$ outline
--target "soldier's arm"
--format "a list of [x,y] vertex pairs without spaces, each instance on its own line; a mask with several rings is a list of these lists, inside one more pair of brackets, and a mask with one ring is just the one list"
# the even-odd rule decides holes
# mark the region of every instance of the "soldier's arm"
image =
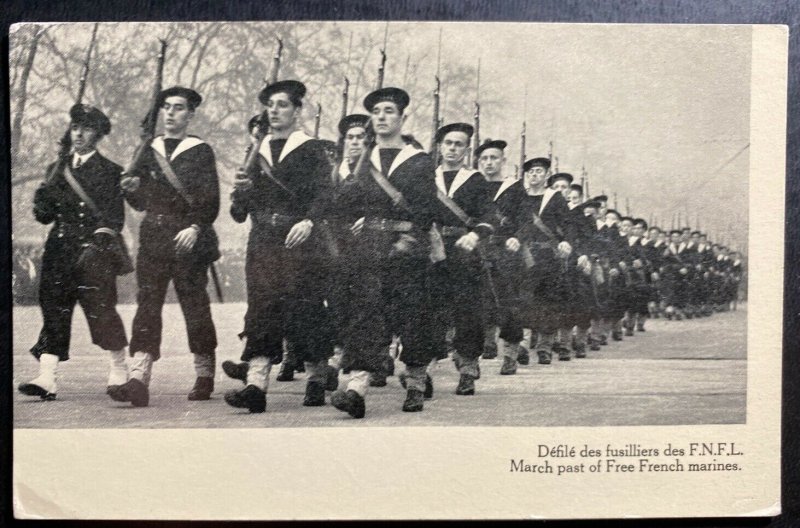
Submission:
[[195,174],[196,182],[193,195],[194,205],[189,215],[190,222],[200,227],[212,225],[219,214],[220,202],[219,182],[214,153],[210,146],[201,144],[198,148],[198,155],[195,161],[197,165]]
[[332,206],[332,192],[330,179],[331,167],[327,156],[321,146],[318,148],[313,149],[309,162],[309,167],[312,173],[308,175],[309,181],[309,186],[308,190],[311,194],[311,200],[306,214],[306,218],[311,220],[315,225],[326,217]]
[[[44,181],[35,192],[33,202],[34,215],[37,221],[46,225],[51,223],[55,220],[57,212],[57,200],[54,186]],[[51,164],[46,171],[48,175],[52,169]]]
[[491,186],[482,176],[478,175],[471,178],[479,183],[475,187],[475,195],[473,198],[475,201],[475,208],[478,213],[476,219],[478,223],[473,230],[482,238],[488,237],[495,233],[498,227],[499,217],[499,212],[496,204],[491,199],[487,199],[491,192]]
[[111,182],[105,190],[104,188],[103,199],[98,205],[102,212],[102,217],[98,223],[98,228],[109,228],[117,232],[121,232],[124,225],[125,216],[123,194],[120,184],[120,174],[123,168],[109,160],[108,177],[107,181]]

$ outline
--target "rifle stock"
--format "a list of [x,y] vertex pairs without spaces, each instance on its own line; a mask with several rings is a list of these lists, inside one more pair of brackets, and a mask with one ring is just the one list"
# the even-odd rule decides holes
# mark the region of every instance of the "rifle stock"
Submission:
[[163,72],[167,42],[164,40],[159,40],[160,46],[157,62],[156,79],[154,85],[152,100],[150,107],[141,124],[140,144],[138,145],[131,162],[125,171],[125,174],[132,175],[137,172],[141,164],[143,155],[155,136],[159,113],[160,109],[158,105],[159,94],[162,90]]

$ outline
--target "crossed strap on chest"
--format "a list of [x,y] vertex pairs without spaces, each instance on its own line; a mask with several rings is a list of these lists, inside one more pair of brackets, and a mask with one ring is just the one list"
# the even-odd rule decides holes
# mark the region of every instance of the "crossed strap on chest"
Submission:
[[65,180],[71,188],[89,208],[98,219],[102,219],[102,214],[95,202],[86,192],[73,174],[69,166],[65,166],[63,172]]
[[189,205],[193,207],[195,202],[194,200],[176,174],[168,160],[158,152],[154,150],[154,156],[161,170],[168,182]]

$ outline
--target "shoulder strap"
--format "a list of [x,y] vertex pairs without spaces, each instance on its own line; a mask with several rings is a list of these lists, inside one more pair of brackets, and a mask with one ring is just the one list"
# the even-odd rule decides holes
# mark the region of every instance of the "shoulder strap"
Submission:
[[381,188],[391,199],[394,205],[400,207],[410,213],[410,209],[408,204],[401,192],[379,171],[372,166],[370,168],[370,174],[375,181]]
[[257,153],[257,155],[259,166],[264,173],[269,179],[271,181],[278,186],[287,193],[294,198],[296,197],[295,193],[273,175],[272,171],[267,161],[264,157]]
[[464,224],[468,227],[471,227],[476,223],[454,200],[437,188],[437,199]]
[[539,215],[534,212],[532,214],[532,219],[534,226],[540,230],[544,234],[552,241],[558,242],[557,238],[552,231],[548,228]]
[[178,193],[190,206],[194,206],[194,201],[178,178],[171,166],[168,160],[157,151],[153,149],[153,154],[163,173],[167,180]]
[[88,195],[74,176],[68,165],[65,165],[63,173],[66,181],[72,189],[91,210],[95,216],[101,217],[99,209],[93,200]]

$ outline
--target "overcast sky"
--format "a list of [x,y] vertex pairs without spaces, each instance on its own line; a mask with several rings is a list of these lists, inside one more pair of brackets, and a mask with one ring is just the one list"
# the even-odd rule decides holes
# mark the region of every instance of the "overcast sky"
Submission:
[[[401,82],[407,49],[430,49],[430,60],[418,65],[418,75],[433,78],[436,66],[436,48],[441,27],[443,83],[447,84],[447,69],[457,64],[476,65],[481,58],[481,136],[508,140],[509,173],[518,159],[519,138],[523,117],[527,120],[527,156],[546,155],[551,140],[561,169],[579,177],[583,165],[589,174],[591,194],[616,191],[621,210],[627,197],[633,213],[649,219],[651,211],[665,226],[678,211],[696,227],[698,213],[702,227],[742,248],[746,243],[749,152],[751,29],[744,26],[686,26],[624,25],[406,23],[392,22],[389,27],[388,62],[385,85]],[[444,120],[472,122],[473,108],[451,108],[444,100]],[[386,24],[351,24],[352,29],[370,31],[381,41]],[[427,133],[428,119],[408,126]],[[475,92],[475,86],[447,86],[446,90],[460,89]],[[528,92],[526,113],[524,93]],[[423,93],[412,97],[431,97]]]

